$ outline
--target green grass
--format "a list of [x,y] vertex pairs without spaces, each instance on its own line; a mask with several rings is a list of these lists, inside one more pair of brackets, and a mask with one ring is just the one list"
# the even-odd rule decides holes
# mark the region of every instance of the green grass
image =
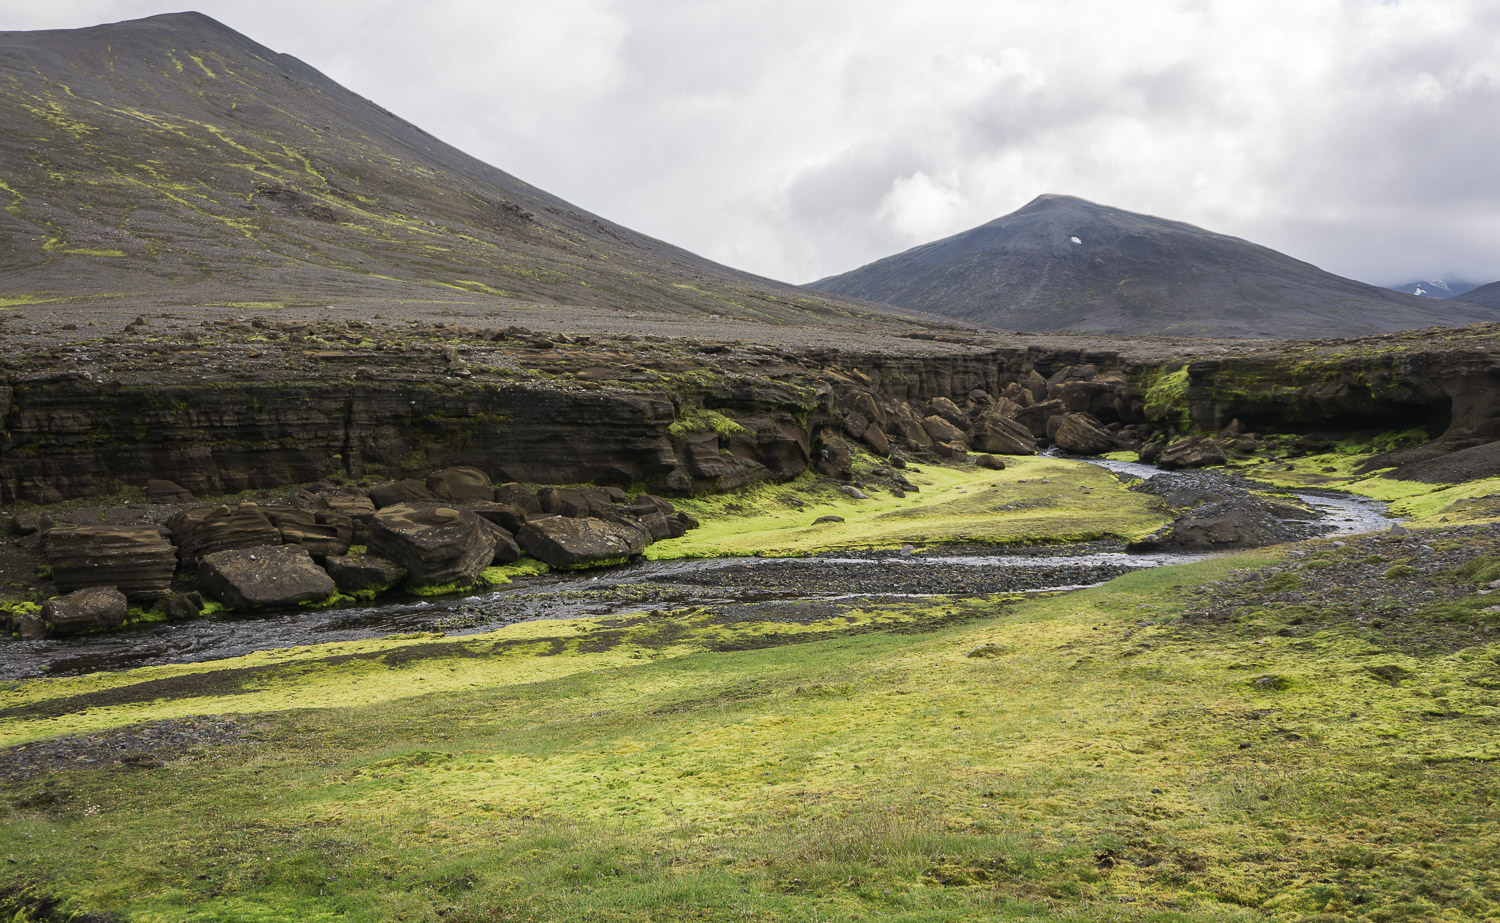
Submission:
[[[1067,597],[880,607],[823,623],[723,623],[695,610],[622,619],[523,623],[480,637],[339,643],[213,663],[31,682],[0,692],[0,738],[12,742],[181,715],[246,714],[252,730],[243,743],[166,757],[162,768],[74,768],[10,785],[0,837],[0,883],[60,897],[69,910],[124,911],[131,920],[345,919],[350,920],[1248,920],[1357,919],[1375,921],[1485,919],[1500,912],[1497,744],[1492,728],[1500,685],[1500,645],[1423,658],[1370,649],[1369,641],[1331,631],[1299,639],[1221,634],[1178,621],[1196,584],[1275,559],[1265,553],[1137,574]],[[166,697],[144,683],[174,677],[185,692]]]
[[[869,500],[853,500],[812,475],[787,483],[680,501],[676,505],[698,517],[704,525],[681,538],[657,542],[646,550],[649,559],[761,554],[770,556],[803,554],[852,547],[884,548],[964,542],[1031,543],[1089,540],[1104,537],[1140,538],[1165,524],[1168,519],[1150,508],[1149,497],[1125,490],[1116,477],[1096,466],[1061,458],[1008,457],[1006,471],[926,465],[905,474],[922,489],[903,498],[869,487]],[[843,523],[816,523],[817,518],[833,515],[845,518]]]
[[1416,527],[1446,523],[1489,523],[1500,521],[1500,477],[1484,478],[1453,485],[1404,480],[1385,477],[1378,472],[1360,474],[1357,470],[1374,454],[1333,452],[1280,461],[1259,463],[1242,469],[1241,473],[1261,481],[1290,488],[1313,487],[1343,490],[1389,503],[1391,511]]

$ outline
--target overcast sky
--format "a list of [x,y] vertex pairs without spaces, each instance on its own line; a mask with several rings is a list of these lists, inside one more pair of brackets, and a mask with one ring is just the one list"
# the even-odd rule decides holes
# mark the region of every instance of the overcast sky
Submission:
[[993,219],[1045,192],[1064,193],[1245,237],[1345,275],[1380,284],[1445,275],[1486,283],[1500,277],[1500,3],[1492,0],[619,0],[188,0],[192,8],[148,0],[0,0],[0,30],[73,27],[195,8],[271,47],[296,56],[460,148],[592,212],[737,267],[794,282],[807,282]]

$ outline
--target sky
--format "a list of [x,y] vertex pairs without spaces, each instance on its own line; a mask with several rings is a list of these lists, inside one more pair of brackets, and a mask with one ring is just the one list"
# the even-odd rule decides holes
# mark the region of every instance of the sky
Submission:
[[0,30],[76,27],[192,8],[215,18],[277,51],[290,53],[451,144],[598,215],[736,267],[791,282],[811,281],[992,220],[1044,193],[1068,194],[1245,238],[1353,278],[1382,285],[1446,276],[1484,284],[1500,274],[1500,1],[1476,0],[532,0],[178,0],[0,0]]

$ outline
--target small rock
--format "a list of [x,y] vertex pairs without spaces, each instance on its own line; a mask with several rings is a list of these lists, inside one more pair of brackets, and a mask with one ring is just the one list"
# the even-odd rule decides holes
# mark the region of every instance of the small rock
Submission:
[[858,488],[850,485],[838,486],[839,491],[856,500],[864,500],[869,499],[868,495]]
[[835,515],[825,515],[814,520],[814,524],[825,523],[841,523],[846,521],[843,517]]

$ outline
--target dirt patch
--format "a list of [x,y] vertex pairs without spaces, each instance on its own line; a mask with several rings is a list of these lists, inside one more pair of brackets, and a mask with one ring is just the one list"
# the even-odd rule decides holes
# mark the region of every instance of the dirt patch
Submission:
[[[86,769],[112,767],[127,769],[146,769],[158,767],[165,761],[203,747],[227,745],[244,741],[258,726],[256,720],[242,716],[191,716],[165,720],[93,734],[69,736],[20,745],[0,751],[0,777],[8,781],[23,781],[64,769]],[[66,796],[44,793],[19,797],[58,799]]]

